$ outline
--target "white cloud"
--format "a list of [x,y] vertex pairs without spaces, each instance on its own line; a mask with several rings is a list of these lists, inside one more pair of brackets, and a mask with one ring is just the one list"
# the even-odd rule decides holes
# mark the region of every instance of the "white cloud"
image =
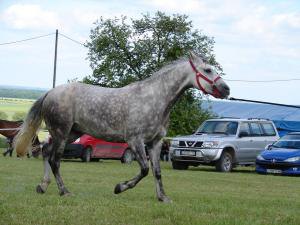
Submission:
[[194,0],[184,0],[186,1],[178,0],[153,0],[151,1],[145,1],[145,4],[147,4],[159,9],[160,10],[167,11],[186,12],[184,13],[199,11],[197,12],[202,12],[207,8],[206,4],[202,1]]
[[14,4],[16,5],[12,5],[5,10],[2,15],[0,19],[4,21],[7,25],[12,27],[16,29],[27,29],[56,28],[60,26],[60,22],[57,14],[53,12],[47,10],[43,10],[39,5],[29,4]]
[[286,25],[290,27],[291,28],[300,28],[300,14],[294,13],[285,13],[287,14],[282,14],[274,15],[273,18],[273,24],[276,26],[282,26],[280,25],[286,26]]
[[82,25],[86,26],[90,26],[100,17],[99,13],[98,13],[93,10],[89,10],[75,9],[74,11],[73,9],[72,15],[76,21],[80,23]]

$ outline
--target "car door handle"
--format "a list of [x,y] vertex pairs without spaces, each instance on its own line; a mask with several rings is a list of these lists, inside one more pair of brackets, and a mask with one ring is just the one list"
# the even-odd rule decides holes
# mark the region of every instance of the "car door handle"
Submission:
[[250,140],[250,142],[253,142],[255,140]]

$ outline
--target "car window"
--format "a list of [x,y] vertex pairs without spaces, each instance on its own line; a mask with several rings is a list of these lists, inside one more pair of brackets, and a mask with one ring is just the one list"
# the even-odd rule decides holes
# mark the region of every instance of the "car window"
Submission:
[[294,149],[300,149],[300,142],[299,140],[295,141],[289,140],[280,140],[278,141],[272,145],[273,147],[278,148]]
[[234,135],[236,134],[238,126],[238,123],[236,122],[231,122],[227,124],[226,131],[227,134]]
[[263,127],[264,135],[269,136],[276,136],[276,132],[272,124],[270,123],[261,123],[262,129]]
[[249,135],[250,135],[250,131],[249,124],[244,122],[242,123],[241,123],[240,127],[240,131],[238,132],[243,133],[241,132],[246,133]]
[[280,140],[300,140],[300,135],[298,134],[289,134],[287,135],[286,135],[280,138]]
[[250,122],[251,136],[262,136],[263,134],[263,133],[260,127],[259,123],[254,122]]

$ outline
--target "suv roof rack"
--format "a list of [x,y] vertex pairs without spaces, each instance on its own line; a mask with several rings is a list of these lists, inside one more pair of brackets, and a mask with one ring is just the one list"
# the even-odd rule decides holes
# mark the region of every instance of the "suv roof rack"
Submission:
[[265,120],[269,121],[269,119],[267,118],[248,118],[248,120]]
[[236,117],[219,117],[219,119],[240,119],[242,118]]

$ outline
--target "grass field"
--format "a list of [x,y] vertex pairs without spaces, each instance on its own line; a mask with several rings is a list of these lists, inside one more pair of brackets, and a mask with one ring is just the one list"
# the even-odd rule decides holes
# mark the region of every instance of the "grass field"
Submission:
[[28,111],[35,100],[10,98],[0,98],[0,111],[5,112],[8,116],[8,120],[12,120],[14,113],[19,112],[28,112]]
[[113,225],[120,224],[134,224],[138,225],[145,224],[231,224],[241,225],[246,224],[280,224],[297,225],[300,220],[300,181],[299,177],[266,176],[254,174],[254,167],[236,169],[233,173],[228,174],[215,172],[214,168],[206,167],[193,168],[186,171],[172,171],[170,164],[163,162],[162,167],[163,180],[167,194],[174,202],[170,204],[164,204],[157,201],[155,195],[153,178],[152,173],[139,183],[136,188],[118,195],[113,195],[113,190],[116,183],[123,181],[136,175],[138,170],[136,162],[130,165],[124,165],[117,161],[102,161],[95,163],[83,163],[79,161],[66,161],[61,163],[62,173],[66,185],[74,195],[67,197],[59,197],[55,181],[50,185],[47,193],[43,195],[35,193],[35,186],[40,181],[43,172],[41,159],[29,159],[19,160],[15,158],[5,158],[0,156],[0,224],[109,224]]

